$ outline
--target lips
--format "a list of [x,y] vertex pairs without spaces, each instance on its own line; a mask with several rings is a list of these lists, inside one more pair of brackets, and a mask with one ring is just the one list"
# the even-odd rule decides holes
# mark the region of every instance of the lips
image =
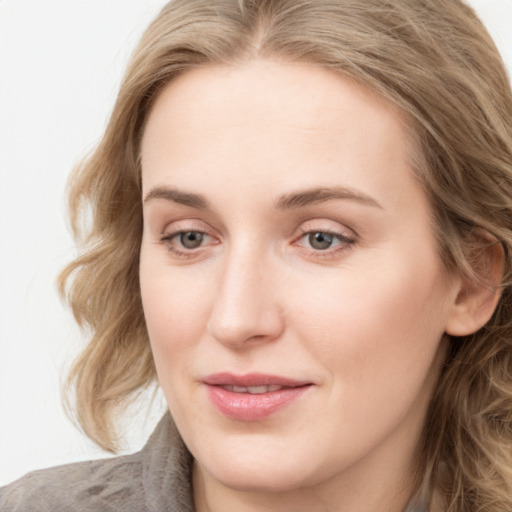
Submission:
[[295,380],[273,375],[258,374],[254,373],[241,376],[228,373],[217,373],[209,376],[202,381],[206,386],[208,396],[213,405],[224,415],[232,419],[242,421],[254,421],[261,420],[273,414],[290,405],[299,398],[312,386],[311,382]]
[[229,385],[225,385],[220,387],[224,388],[223,389],[237,393],[261,394],[271,392],[282,390],[284,386],[275,385],[271,385],[249,386],[245,387],[243,386]]

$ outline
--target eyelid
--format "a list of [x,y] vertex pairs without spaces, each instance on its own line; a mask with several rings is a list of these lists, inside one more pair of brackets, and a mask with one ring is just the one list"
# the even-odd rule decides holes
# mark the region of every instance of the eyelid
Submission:
[[175,232],[178,231],[197,231],[206,232],[212,229],[205,222],[197,218],[187,216],[182,218],[179,217],[171,221],[166,223],[161,230],[162,235],[169,231]]
[[298,229],[298,233],[296,236],[297,239],[305,234],[317,232],[322,232],[348,239],[355,241],[359,239],[359,236],[356,231],[338,222],[331,221],[326,219],[315,219],[315,220],[303,222]]

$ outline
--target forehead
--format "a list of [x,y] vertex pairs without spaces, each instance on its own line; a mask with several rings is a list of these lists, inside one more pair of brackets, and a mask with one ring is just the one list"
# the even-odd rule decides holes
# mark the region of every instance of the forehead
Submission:
[[379,182],[400,179],[398,172],[392,178],[388,172],[393,169],[410,175],[408,130],[406,118],[397,108],[354,80],[315,65],[257,60],[236,66],[207,65],[185,73],[166,86],[155,101],[147,122],[142,144],[143,189],[176,180],[188,188],[200,181],[208,183],[225,178],[229,180],[243,177],[247,182],[264,180],[269,187],[292,181],[303,187],[317,186],[319,181],[332,179],[334,170],[347,186],[362,187],[372,194],[372,179],[379,189]]

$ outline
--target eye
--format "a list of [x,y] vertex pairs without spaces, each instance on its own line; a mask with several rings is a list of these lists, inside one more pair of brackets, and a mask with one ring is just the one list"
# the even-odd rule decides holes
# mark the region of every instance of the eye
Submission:
[[178,256],[190,256],[195,254],[195,250],[200,248],[208,243],[212,243],[212,237],[206,233],[196,230],[190,230],[186,231],[177,231],[163,235],[160,240],[167,246],[168,250]]
[[313,249],[318,250],[325,250],[330,248],[336,241],[335,235],[325,232],[312,232],[307,235],[307,239],[309,244]]
[[175,238],[177,238],[182,246],[187,249],[194,249],[198,247],[202,244],[205,237],[204,233],[197,231],[188,231],[186,232],[182,232],[175,235]]
[[299,239],[300,244],[311,250],[314,253],[324,252],[327,254],[332,254],[340,250],[347,249],[351,244],[356,243],[354,239],[340,233],[333,232],[326,230],[318,230],[314,231],[308,231],[303,233]]

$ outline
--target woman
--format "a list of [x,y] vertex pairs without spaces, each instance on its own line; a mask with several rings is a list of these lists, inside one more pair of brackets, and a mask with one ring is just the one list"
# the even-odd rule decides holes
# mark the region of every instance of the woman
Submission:
[[[74,173],[70,199],[72,220],[85,252],[62,273],[61,283],[79,323],[92,329],[92,339],[72,372],[78,419],[89,436],[106,449],[115,449],[115,417],[135,392],[158,379],[170,409],[141,453],[121,458],[78,464],[31,474],[1,491],[1,510],[174,510],[507,511],[512,506],[510,272],[512,169],[512,95],[503,64],[488,34],[469,7],[458,1],[248,1],[178,0],[168,4],[146,32],[128,70],[107,130],[95,153]],[[80,227],[92,207],[92,223],[86,232]]]

